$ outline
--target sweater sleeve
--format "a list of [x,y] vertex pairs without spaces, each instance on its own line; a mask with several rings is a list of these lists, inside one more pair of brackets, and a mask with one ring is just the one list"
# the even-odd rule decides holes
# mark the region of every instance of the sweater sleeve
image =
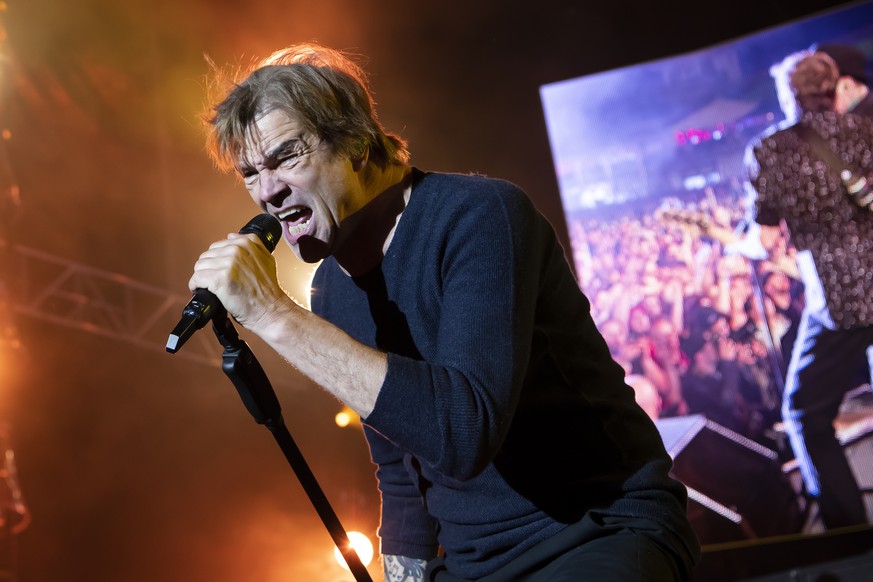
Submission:
[[378,467],[376,474],[382,499],[382,518],[378,533],[381,541],[381,553],[385,555],[400,555],[417,559],[430,559],[436,556],[438,549],[436,520],[427,513],[422,489],[427,485],[421,482],[421,477],[413,478],[415,471],[410,471],[408,465],[415,462],[413,458],[380,435],[365,425],[364,430],[370,449],[372,458]]
[[507,432],[519,398],[529,357],[538,282],[543,242],[536,239],[552,228],[534,209],[523,193],[505,182],[491,181],[477,196],[466,196],[448,212],[435,213],[438,224],[425,227],[440,234],[420,237],[428,241],[427,259],[437,264],[438,279],[433,282],[439,293],[439,317],[433,324],[435,337],[433,352],[419,359],[389,353],[387,375],[374,409],[365,422],[445,476],[461,481],[474,477],[491,462]]

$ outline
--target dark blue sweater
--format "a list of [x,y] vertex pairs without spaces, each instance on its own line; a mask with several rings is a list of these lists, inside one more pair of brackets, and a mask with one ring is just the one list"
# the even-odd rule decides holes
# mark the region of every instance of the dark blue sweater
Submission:
[[388,373],[373,411],[364,422],[382,496],[381,553],[431,559],[442,545],[448,569],[459,577],[477,578],[490,573],[529,548],[580,519],[585,512],[596,508],[602,514],[653,518],[692,547],[694,543],[684,515],[685,489],[666,475],[671,465],[655,426],[638,406],[590,317],[588,301],[580,291],[550,224],[537,212],[523,192],[508,182],[475,176],[417,172],[412,194],[381,267],[364,277],[348,278],[331,258],[322,263],[313,282],[312,309],[360,341],[388,353]]

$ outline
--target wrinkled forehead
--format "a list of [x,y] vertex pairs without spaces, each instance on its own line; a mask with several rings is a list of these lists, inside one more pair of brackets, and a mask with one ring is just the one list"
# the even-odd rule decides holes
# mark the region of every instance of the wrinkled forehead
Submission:
[[256,114],[250,123],[243,128],[241,134],[237,136],[236,168],[253,167],[275,155],[276,149],[281,147],[285,144],[294,143],[308,144],[313,142],[313,135],[305,126],[298,116],[281,108],[274,107]]

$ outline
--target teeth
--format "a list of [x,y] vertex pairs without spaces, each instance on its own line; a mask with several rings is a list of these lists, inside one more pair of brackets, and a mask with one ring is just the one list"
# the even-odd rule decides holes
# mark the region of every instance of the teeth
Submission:
[[295,225],[289,227],[288,231],[291,236],[296,236],[305,233],[309,226],[311,220],[307,220],[299,224]]
[[303,207],[295,207],[286,210],[278,214],[278,218],[281,220],[286,220],[303,211]]

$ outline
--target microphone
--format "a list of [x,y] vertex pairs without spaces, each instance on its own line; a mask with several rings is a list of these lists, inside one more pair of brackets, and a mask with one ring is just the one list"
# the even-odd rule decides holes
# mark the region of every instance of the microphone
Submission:
[[[216,312],[224,309],[219,300],[212,292],[206,289],[198,288],[194,293],[192,298],[183,310],[181,319],[170,334],[166,346],[166,351],[175,354],[189,338],[215,316]],[[273,252],[281,236],[282,228],[278,220],[270,214],[265,213],[256,216],[240,229],[239,234],[255,233],[269,252]]]

